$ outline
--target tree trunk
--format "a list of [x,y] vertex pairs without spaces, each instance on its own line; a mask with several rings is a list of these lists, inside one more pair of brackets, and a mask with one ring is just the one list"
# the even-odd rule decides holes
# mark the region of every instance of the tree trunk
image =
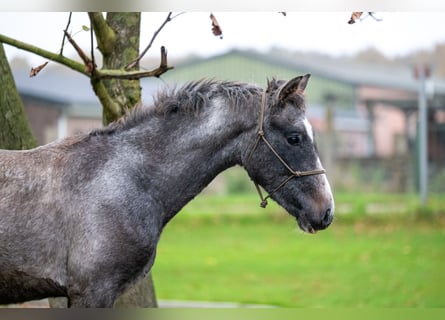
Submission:
[[14,149],[18,150],[23,149],[29,149],[36,146],[36,142],[29,125],[24,109],[23,104],[17,90],[8,61],[6,57],[2,43],[0,43],[0,149]]

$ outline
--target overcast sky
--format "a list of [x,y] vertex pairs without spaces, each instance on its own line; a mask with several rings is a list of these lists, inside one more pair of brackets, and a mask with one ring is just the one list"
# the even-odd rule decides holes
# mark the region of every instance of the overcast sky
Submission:
[[[445,43],[445,12],[430,13],[426,12],[377,12],[376,17],[383,19],[380,23],[369,17],[352,25],[346,24],[352,12],[287,12],[286,16],[276,12],[214,12],[223,32],[223,39],[214,36],[211,31],[211,23],[208,12],[194,12],[179,15],[167,25],[157,38],[148,56],[159,57],[159,47],[163,45],[167,48],[169,57],[179,57],[190,54],[206,56],[225,52],[233,48],[244,49],[256,49],[264,52],[272,47],[278,47],[290,50],[313,51],[334,55],[351,55],[370,47],[375,47],[389,57],[396,57],[420,49],[433,49],[437,43]],[[11,13],[0,12],[0,33],[16,38],[54,52],[59,52],[62,36],[62,31],[66,25],[68,13],[53,12],[49,13],[29,13],[25,12]],[[143,13],[141,46],[145,47],[156,29],[160,26],[168,13]],[[74,13],[70,29],[73,34],[80,31],[73,37],[85,50],[89,51],[89,32],[82,31],[82,25],[90,25],[85,13]],[[34,65],[42,62],[42,58],[17,50],[5,45],[9,59],[17,55],[24,56]],[[74,55],[69,43],[64,51],[66,55]]]

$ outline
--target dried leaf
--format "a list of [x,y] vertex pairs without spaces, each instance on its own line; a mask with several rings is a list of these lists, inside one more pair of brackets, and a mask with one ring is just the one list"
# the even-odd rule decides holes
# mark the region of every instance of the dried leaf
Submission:
[[210,14],[210,18],[212,22],[212,31],[215,36],[220,36],[220,40],[221,39],[223,38],[222,34],[222,30],[214,15],[212,14]]
[[48,63],[48,61],[40,65],[35,68],[31,68],[30,75],[28,76],[32,77],[35,77]]
[[352,12],[350,20],[349,19],[348,24],[354,24],[360,17],[363,13],[364,12]]

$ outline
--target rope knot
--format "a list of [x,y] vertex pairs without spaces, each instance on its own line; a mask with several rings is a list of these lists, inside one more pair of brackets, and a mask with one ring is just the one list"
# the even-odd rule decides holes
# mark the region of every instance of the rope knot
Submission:
[[259,136],[264,136],[264,131],[263,130],[259,130],[258,133]]
[[268,204],[267,200],[262,200],[260,204],[261,209],[262,208],[266,208],[267,204]]

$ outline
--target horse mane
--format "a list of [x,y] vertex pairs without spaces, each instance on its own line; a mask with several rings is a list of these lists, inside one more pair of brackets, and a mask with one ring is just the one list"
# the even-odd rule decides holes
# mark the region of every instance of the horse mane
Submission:
[[180,87],[167,88],[157,93],[152,107],[142,107],[139,104],[118,120],[105,127],[91,131],[89,135],[108,135],[118,131],[127,130],[132,128],[140,124],[149,118],[154,117],[165,117],[166,115],[179,113],[197,115],[205,108],[211,105],[210,100],[221,97],[230,105],[236,109],[242,106],[253,106],[255,99],[261,95],[262,88],[249,84],[232,81],[220,81],[212,79],[202,79],[202,80],[190,82]]

